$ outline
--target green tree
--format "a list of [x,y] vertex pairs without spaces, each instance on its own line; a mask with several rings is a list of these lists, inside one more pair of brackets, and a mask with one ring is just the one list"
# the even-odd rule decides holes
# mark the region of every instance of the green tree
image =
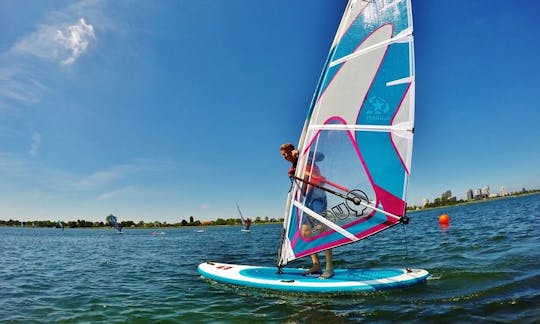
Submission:
[[217,225],[226,225],[227,223],[225,219],[219,218],[215,221],[216,226]]

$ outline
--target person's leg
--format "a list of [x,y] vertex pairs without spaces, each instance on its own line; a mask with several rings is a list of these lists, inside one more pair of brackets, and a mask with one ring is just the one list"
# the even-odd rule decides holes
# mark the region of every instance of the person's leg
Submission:
[[318,256],[315,252],[314,254],[311,254],[312,263],[313,263],[312,267],[307,271],[306,270],[306,274],[320,274],[322,273]]
[[332,255],[332,250],[330,249],[325,251],[326,263],[325,272],[319,277],[323,279],[327,279],[333,276],[334,274],[333,270]]

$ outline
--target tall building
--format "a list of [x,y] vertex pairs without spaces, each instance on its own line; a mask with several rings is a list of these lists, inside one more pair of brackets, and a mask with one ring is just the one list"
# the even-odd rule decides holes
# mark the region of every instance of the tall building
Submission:
[[475,199],[482,199],[482,191],[479,187],[477,190],[476,188],[476,192]]
[[505,190],[504,186],[501,186],[499,189],[499,195],[502,196],[507,196],[508,194],[509,193]]
[[441,197],[442,199],[446,198],[447,199],[451,197],[452,195],[451,190],[448,190],[442,194]]
[[466,192],[467,200],[473,200],[474,198],[473,190],[472,189],[468,189],[467,194]]

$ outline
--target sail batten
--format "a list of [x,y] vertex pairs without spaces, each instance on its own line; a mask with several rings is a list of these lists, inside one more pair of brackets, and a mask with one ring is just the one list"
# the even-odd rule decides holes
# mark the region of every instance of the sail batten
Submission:
[[341,124],[329,124],[313,125],[309,125],[308,129],[312,131],[315,130],[349,130],[353,131],[358,130],[364,130],[373,131],[388,132],[392,131],[394,132],[398,132],[402,131],[407,132],[412,132],[413,128],[413,123],[399,123],[391,126],[377,125],[361,125],[353,124],[355,125]]
[[[295,259],[317,252],[362,240],[400,223],[405,215],[406,189],[411,166],[412,147],[414,124],[414,93],[415,89],[412,16],[410,0],[377,0],[363,1],[349,0],[334,39],[310,106],[298,146],[300,154],[292,187],[289,194],[285,212],[282,243],[280,248],[278,265],[282,266]],[[310,172],[315,168],[321,176],[314,180]],[[307,226],[318,229],[311,231],[302,231]]]
[[409,43],[412,39],[412,31],[405,31],[394,37],[389,39],[371,46],[366,47],[352,53],[346,56],[339,58],[335,60],[330,63],[330,67],[333,67],[342,63],[348,61],[372,51],[387,46],[392,43]]

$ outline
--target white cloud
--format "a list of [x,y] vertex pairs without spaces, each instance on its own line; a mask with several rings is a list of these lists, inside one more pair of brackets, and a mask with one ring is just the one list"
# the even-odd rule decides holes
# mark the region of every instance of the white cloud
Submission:
[[98,196],[97,200],[104,200],[113,199],[128,194],[133,191],[134,191],[135,187],[131,186],[129,186],[116,190],[104,193]]
[[43,19],[36,23],[33,31],[22,35],[7,51],[0,53],[0,112],[4,117],[18,114],[18,103],[29,105],[37,104],[48,88],[47,83],[43,81],[45,76],[51,74],[50,68],[54,69],[54,65],[67,66],[73,65],[83,55],[88,52],[97,41],[95,24],[107,24],[99,27],[103,30],[111,30],[110,26],[114,26],[102,13],[102,3],[95,1],[81,1],[57,11],[46,12]]
[[44,59],[56,61],[65,65],[73,64],[88,48],[89,44],[96,39],[94,28],[91,24],[86,23],[85,18],[80,18],[75,24],[62,23],[58,23],[47,25],[39,25],[36,31],[21,40],[12,48],[15,53],[32,55]]
[[32,142],[30,146],[29,153],[32,157],[35,157],[37,155],[41,142],[41,137],[40,133],[36,132],[34,132],[32,136]]
[[57,40],[59,44],[63,44],[66,49],[72,52],[70,56],[61,63],[66,64],[72,64],[87,48],[91,40],[95,38],[94,29],[92,25],[86,24],[85,20],[82,17],[79,21],[79,24],[73,25],[68,27],[66,32],[59,30],[57,33]]
[[[33,106],[40,101],[51,85],[48,81],[51,77],[63,77],[54,73],[58,67],[68,67],[76,64],[96,46],[100,35],[127,35],[132,31],[131,26],[124,22],[125,11],[122,5],[118,6],[116,2],[101,0],[81,0],[68,2],[68,6],[63,6],[53,10],[43,12],[39,19],[35,21],[31,33],[24,30],[16,30],[16,32],[22,32],[16,42],[10,45],[8,50],[0,53],[0,118],[20,115],[21,104],[25,106]],[[129,4],[129,9],[133,8],[134,4]],[[144,5],[140,10],[146,10]]]
[[[9,115],[9,110],[12,102],[20,102],[28,104],[32,104],[38,102],[41,95],[47,88],[43,83],[37,80],[36,75],[39,76],[39,71],[30,71],[30,69],[21,67],[21,65],[13,64],[13,62],[7,63],[0,59],[0,110],[5,115]],[[12,111],[12,115],[17,115],[17,111]]]
[[0,182],[9,178],[21,184],[31,184],[30,187],[35,188],[40,188],[62,192],[78,192],[105,191],[114,186],[122,185],[127,181],[136,185],[140,181],[139,177],[149,174],[161,174],[171,167],[170,162],[160,160],[138,159],[123,164],[111,166],[101,170],[96,171],[87,175],[75,173],[68,171],[51,168],[35,160],[21,157],[15,154],[0,151],[0,168],[6,172],[0,174]]
[[137,159],[128,163],[112,166],[107,168],[82,177],[73,184],[75,188],[81,190],[102,188],[106,186],[122,180],[134,175],[139,175],[148,172],[160,172],[171,165],[165,161],[161,161],[142,159]]

